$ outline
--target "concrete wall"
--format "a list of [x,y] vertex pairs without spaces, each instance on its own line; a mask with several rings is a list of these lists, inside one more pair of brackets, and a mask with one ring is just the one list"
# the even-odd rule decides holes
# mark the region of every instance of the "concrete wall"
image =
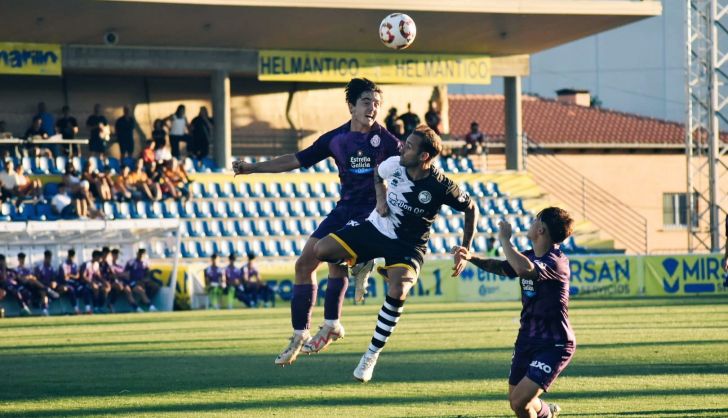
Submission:
[[681,252],[687,251],[687,232],[685,228],[663,226],[663,193],[685,193],[687,188],[686,179],[686,156],[678,154],[557,154],[559,159],[610,193],[645,217],[648,223],[648,244],[650,253]]

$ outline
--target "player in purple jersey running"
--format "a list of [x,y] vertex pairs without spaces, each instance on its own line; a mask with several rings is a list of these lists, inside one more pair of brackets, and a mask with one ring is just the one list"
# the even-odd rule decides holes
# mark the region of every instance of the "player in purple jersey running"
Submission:
[[516,340],[509,378],[509,399],[511,408],[519,418],[543,418],[556,417],[561,410],[558,405],[546,403],[539,398],[550,386],[569,363],[575,351],[575,337],[568,318],[569,286],[570,275],[569,260],[560,250],[559,244],[571,235],[574,221],[565,210],[551,206],[539,212],[529,229],[527,235],[532,244],[532,249],[519,253],[511,242],[512,228],[509,223],[500,221],[498,235],[506,260],[484,259],[475,256],[462,246],[452,248],[456,263],[465,260],[488,272],[513,278],[518,276],[522,293],[522,307],[519,332]]
[[[317,285],[315,272],[321,263],[315,256],[313,248],[319,240],[347,225],[361,224],[376,206],[376,198],[373,172],[375,167],[388,158],[399,154],[400,141],[375,121],[381,104],[381,89],[368,79],[354,78],[346,86],[346,100],[351,117],[350,121],[323,135],[309,147],[295,154],[288,154],[268,161],[257,163],[247,163],[241,160],[233,163],[234,174],[271,173],[287,172],[302,167],[309,167],[329,157],[333,158],[338,168],[341,187],[341,196],[337,204],[308,239],[295,265],[295,281],[291,303],[291,312],[294,334],[290,343],[276,359],[275,364],[283,366],[294,362],[302,349],[306,353],[316,352],[327,347],[331,342],[343,337],[345,332],[340,322],[341,308],[348,284],[349,271],[345,266],[329,263],[329,274],[325,296],[324,311],[324,323],[317,334],[311,338],[309,333],[312,309],[316,302]],[[374,263],[368,263],[351,269],[358,283],[364,283]],[[311,340],[316,341],[309,349],[304,347]],[[358,286],[360,296],[363,292],[363,286]]]

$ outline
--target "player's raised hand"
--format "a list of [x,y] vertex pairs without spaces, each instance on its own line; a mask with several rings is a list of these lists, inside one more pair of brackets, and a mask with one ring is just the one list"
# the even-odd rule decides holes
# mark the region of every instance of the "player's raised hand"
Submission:
[[237,160],[232,163],[232,166],[235,176],[240,175],[244,175],[253,173],[253,167],[255,165],[251,163],[247,163],[242,160]]
[[451,253],[454,257],[454,263],[452,277],[456,277],[459,276],[467,265],[468,260],[472,259],[472,255],[468,249],[464,247],[460,246],[455,246],[451,249]]
[[498,225],[498,230],[499,228],[498,235],[499,239],[504,240],[510,240],[510,239],[512,235],[512,227],[510,223],[506,221],[502,220],[501,220]]

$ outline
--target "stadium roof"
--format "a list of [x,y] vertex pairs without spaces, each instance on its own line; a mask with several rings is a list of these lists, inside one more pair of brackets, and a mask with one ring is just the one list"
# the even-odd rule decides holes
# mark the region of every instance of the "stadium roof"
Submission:
[[417,42],[411,47],[410,52],[465,53],[489,54],[495,56],[530,54],[662,13],[660,1],[601,0],[399,0],[394,10],[391,1],[371,0],[365,2],[345,0],[82,0],[25,0],[2,2],[3,23],[0,27],[0,41],[55,43],[67,45],[103,45],[103,34],[112,30],[119,35],[119,46],[206,48],[329,50],[384,52],[377,35],[379,22],[386,14],[396,11],[409,13],[418,25]]
[[[523,132],[532,141],[544,146],[567,148],[595,148],[622,147],[647,148],[651,147],[668,148],[685,148],[684,126],[678,123],[609,110],[562,103],[555,100],[523,95],[522,103],[523,115]],[[461,137],[469,131],[470,123],[476,120],[479,124],[481,131],[492,138],[504,138],[504,97],[500,95],[449,95],[449,117],[450,131],[454,137]],[[720,138],[728,143],[728,133],[722,133]]]

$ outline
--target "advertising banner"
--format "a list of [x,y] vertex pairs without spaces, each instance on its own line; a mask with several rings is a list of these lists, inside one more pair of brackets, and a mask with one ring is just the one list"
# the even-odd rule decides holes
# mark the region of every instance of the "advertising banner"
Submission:
[[14,43],[6,43],[0,42],[0,74],[33,75],[48,75],[59,76],[62,74],[61,55],[61,46],[56,44]]
[[645,296],[674,296],[697,295],[728,295],[728,289],[723,286],[722,254],[705,254],[703,255],[687,255],[653,256],[644,257],[645,267]]
[[571,297],[596,297],[600,298],[618,296],[618,297],[639,295],[642,285],[643,268],[640,258],[635,256],[569,256],[571,273],[570,290]]

